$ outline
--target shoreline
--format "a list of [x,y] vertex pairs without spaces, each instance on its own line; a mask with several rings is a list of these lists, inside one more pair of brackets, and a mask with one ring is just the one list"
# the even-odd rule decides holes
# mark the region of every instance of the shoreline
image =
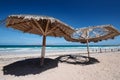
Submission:
[[[17,57],[33,57],[31,56],[35,57],[39,56],[40,58],[41,54],[41,51],[38,52],[34,51],[31,52],[31,51],[26,52],[22,51],[20,52],[16,52],[10,53],[12,52],[5,53],[7,52],[1,53],[0,51],[0,58],[10,58],[14,57],[12,58]],[[81,50],[83,51],[79,50],[76,51],[74,50],[70,51],[59,51],[61,52],[57,51],[56,52],[52,51],[54,52],[49,52],[49,51],[45,53],[45,55],[46,57],[53,56],[67,55],[72,54],[77,54],[86,55],[87,57],[87,50]],[[102,49],[104,50],[100,49],[102,50],[98,49],[94,49],[96,50],[90,49],[90,54],[104,54],[105,52],[105,54],[109,53],[107,54],[112,53],[120,53],[120,50],[119,49],[113,50],[115,49]]]

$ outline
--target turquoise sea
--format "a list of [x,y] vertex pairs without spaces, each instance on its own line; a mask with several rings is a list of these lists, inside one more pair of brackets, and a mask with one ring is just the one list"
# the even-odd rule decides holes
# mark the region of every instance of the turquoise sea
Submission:
[[[30,53],[28,52],[36,53],[34,52],[38,53],[36,52],[41,52],[41,50],[42,46],[38,45],[0,45],[0,54],[4,54],[9,53],[9,54],[18,53],[22,53],[20,52],[25,53],[25,52],[28,53],[26,52]],[[87,49],[86,46],[87,45],[47,45],[46,47],[46,51],[47,53],[55,51],[53,52],[60,52],[75,51],[85,51]],[[100,49],[120,49],[120,45],[90,45],[89,48],[90,46],[90,50],[94,50],[102,48]]]

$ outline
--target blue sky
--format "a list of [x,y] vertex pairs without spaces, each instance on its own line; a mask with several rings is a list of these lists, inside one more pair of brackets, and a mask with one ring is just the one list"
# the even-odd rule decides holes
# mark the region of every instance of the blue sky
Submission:
[[[15,14],[27,14],[44,15],[51,16],[59,19],[69,25],[75,28],[79,28],[83,27],[101,25],[107,24],[111,24],[114,26],[120,31],[120,1],[118,0],[1,0],[0,5],[0,20],[1,20],[5,19],[8,15]],[[31,34],[23,33],[20,31],[5,27],[5,24],[0,24],[0,45],[9,45],[13,44],[22,45],[38,45],[42,43],[42,37],[37,35]],[[64,38],[61,38],[47,37],[47,44],[55,44],[53,45],[60,44],[80,44],[78,43],[73,43],[65,41]],[[109,40],[96,43],[94,44],[106,44],[104,45],[111,44],[120,44],[120,35],[113,40]],[[91,43],[89,44],[93,44],[95,43]]]

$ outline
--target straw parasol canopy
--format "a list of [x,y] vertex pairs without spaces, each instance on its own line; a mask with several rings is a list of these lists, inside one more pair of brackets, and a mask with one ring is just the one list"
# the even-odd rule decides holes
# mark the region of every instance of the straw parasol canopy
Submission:
[[91,42],[96,42],[109,39],[114,39],[114,37],[120,35],[120,32],[111,25],[102,25],[100,26],[92,26],[84,28],[77,29],[75,33],[72,33],[74,34],[70,37],[66,37],[66,40],[69,41],[76,42],[87,43],[87,45],[88,57],[90,57],[89,52],[89,47],[88,43]]
[[7,27],[11,27],[18,30],[22,31],[26,33],[30,33],[40,35],[44,36],[43,37],[42,49],[41,54],[41,64],[42,66],[44,62],[45,52],[46,40],[46,36],[62,37],[70,37],[71,33],[72,35],[75,30],[66,24],[57,19],[56,19],[52,17],[45,16],[29,15],[11,15],[7,17],[6,21],[6,25]]

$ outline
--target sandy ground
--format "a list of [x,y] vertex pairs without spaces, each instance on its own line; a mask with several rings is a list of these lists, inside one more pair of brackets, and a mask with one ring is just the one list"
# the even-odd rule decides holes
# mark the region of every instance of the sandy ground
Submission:
[[[43,68],[37,68],[38,72],[33,74],[33,73],[30,72],[35,72],[31,70],[37,70],[32,68],[28,69],[31,71],[29,71],[28,72],[26,68],[25,70],[26,67],[24,67],[24,72],[25,74],[26,70],[28,73],[24,75],[18,75],[10,73],[8,74],[4,74],[4,72],[3,68],[8,65],[18,61],[23,60],[30,58],[32,57],[24,55],[20,56],[6,56],[8,57],[2,56],[0,58],[0,80],[120,80],[120,52],[114,52],[112,53],[100,53],[92,54],[90,55],[99,61],[99,63],[97,63],[86,65],[81,65],[78,60],[78,62],[74,64],[75,60],[74,59],[72,63],[72,60],[64,61],[62,62],[58,61],[58,66],[54,67],[55,68],[45,69],[44,67],[44,70],[43,71],[39,71],[39,69],[43,69]],[[59,57],[60,56],[55,56],[51,57],[51,56],[48,58],[54,59]],[[23,69],[22,65],[18,67]],[[14,68],[16,68],[15,65]],[[35,57],[38,55],[34,56]]]

